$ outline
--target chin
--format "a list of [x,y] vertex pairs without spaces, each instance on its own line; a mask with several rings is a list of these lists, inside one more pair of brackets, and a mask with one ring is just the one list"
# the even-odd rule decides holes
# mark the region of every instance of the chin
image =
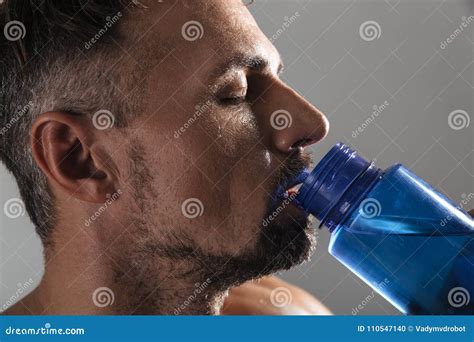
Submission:
[[[239,262],[238,268],[245,276],[245,280],[256,278],[274,273],[283,270],[287,270],[308,260],[314,250],[316,245],[316,241],[313,228],[311,228],[308,214],[291,205],[282,210],[270,220],[264,222],[260,229],[258,240],[252,251],[247,251],[245,254],[238,257]],[[268,211],[273,213],[276,211]]]
[[[287,270],[308,260],[314,249],[316,241],[313,228],[311,228],[308,214],[290,205],[274,216],[266,223],[261,225],[257,240],[251,249],[247,249],[238,255],[223,254],[218,256],[206,254],[202,252],[195,253],[206,266],[203,270],[211,269],[209,274],[205,274],[205,277],[210,277],[214,285],[222,290],[239,285],[249,280],[255,279],[284,270]],[[270,214],[275,211],[269,210]]]

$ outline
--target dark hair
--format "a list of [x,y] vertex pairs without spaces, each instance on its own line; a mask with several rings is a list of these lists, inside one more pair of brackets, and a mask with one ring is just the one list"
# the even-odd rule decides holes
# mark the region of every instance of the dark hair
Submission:
[[124,96],[123,92],[130,86],[126,77],[120,77],[115,69],[104,68],[104,63],[112,61],[114,57],[120,55],[117,51],[117,43],[123,40],[115,24],[135,1],[107,0],[7,0],[2,3],[0,0],[0,27],[3,31],[0,38],[0,158],[16,179],[26,209],[43,243],[47,244],[55,221],[54,198],[48,186],[47,178],[37,166],[32,156],[29,132],[33,121],[39,115],[47,111],[61,111],[77,115],[90,115],[102,109],[106,109],[114,114],[114,127],[121,128],[124,124],[123,114],[138,102],[132,95]]

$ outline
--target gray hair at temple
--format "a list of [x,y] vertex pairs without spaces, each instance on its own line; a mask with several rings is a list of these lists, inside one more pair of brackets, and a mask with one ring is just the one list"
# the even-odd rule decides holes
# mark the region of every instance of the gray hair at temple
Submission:
[[0,2],[0,27],[4,33],[0,35],[0,159],[16,179],[26,209],[44,245],[48,246],[55,221],[55,200],[49,188],[47,178],[38,167],[32,155],[30,131],[34,119],[42,113],[49,111],[60,111],[73,115],[92,116],[96,112],[105,108],[114,114],[114,129],[121,129],[127,124],[123,113],[137,113],[140,102],[140,89],[134,89],[139,72],[129,72],[134,77],[121,77],[122,66],[108,69],[123,54],[118,46],[124,41],[117,22],[138,6],[136,1],[108,0],[71,0],[67,1],[53,0],[5,0]]

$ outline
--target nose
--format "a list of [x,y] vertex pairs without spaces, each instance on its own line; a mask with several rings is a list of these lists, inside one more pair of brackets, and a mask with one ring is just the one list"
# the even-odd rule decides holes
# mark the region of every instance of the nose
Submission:
[[329,128],[329,123],[324,114],[295,91],[280,80],[274,80],[266,93],[263,105],[261,109],[266,113],[266,122],[264,126],[267,131],[266,135],[269,139],[269,143],[280,152],[285,153],[289,153],[293,151],[297,148],[303,148],[321,140],[327,135]]

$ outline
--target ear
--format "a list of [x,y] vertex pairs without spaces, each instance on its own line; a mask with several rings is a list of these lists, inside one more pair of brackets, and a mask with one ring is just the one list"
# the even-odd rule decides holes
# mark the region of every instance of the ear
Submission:
[[52,183],[69,195],[80,200],[97,203],[104,203],[110,194],[115,193],[115,176],[111,169],[107,169],[106,156],[97,145],[94,135],[97,131],[92,128],[90,122],[83,117],[62,112],[48,112],[40,115],[32,125],[31,134],[32,153],[35,160],[38,165]]

